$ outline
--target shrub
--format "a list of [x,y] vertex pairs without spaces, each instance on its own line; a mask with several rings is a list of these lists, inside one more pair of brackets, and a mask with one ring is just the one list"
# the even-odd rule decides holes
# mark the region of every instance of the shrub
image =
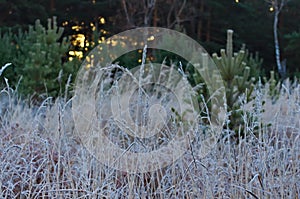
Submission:
[[66,82],[68,81],[69,75],[75,76],[77,69],[79,65],[77,60],[71,61],[67,61],[67,52],[69,51],[70,43],[66,37],[62,37],[64,29],[57,26],[56,17],[52,19],[48,19],[48,24],[46,29],[40,22],[41,21],[37,19],[34,26],[29,26],[29,30],[25,32],[19,31],[19,33],[14,35],[8,31],[1,39],[1,43],[5,43],[9,50],[6,57],[2,58],[1,62],[5,62],[9,61],[13,63],[14,67],[14,71],[9,71],[11,74],[5,74],[15,85],[21,79],[18,90],[21,94],[26,96],[30,95],[34,95],[34,98],[40,98],[42,94],[46,94],[50,96],[57,96],[65,91]]
[[233,52],[233,31],[228,29],[227,34],[227,39],[226,50],[221,48],[219,57],[216,52],[212,56],[217,66],[220,71],[222,77],[226,88],[226,97],[228,109],[230,113],[229,120],[229,125],[232,130],[239,126],[242,122],[241,114],[240,109],[240,99],[244,96],[245,100],[248,101],[252,100],[251,95],[254,88],[255,83],[258,79],[261,74],[260,70],[263,60],[259,58],[258,52],[255,56],[247,51],[244,44],[238,52]]

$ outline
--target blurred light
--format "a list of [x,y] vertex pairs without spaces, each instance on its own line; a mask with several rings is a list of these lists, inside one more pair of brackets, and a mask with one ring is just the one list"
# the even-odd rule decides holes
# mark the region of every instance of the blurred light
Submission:
[[89,69],[92,65],[91,64],[88,64],[84,66],[86,67],[84,68]]
[[[61,24],[64,26],[68,25],[68,21],[66,21]],[[73,27],[72,26],[72,28],[73,28]]]
[[99,30],[102,32],[100,33],[106,34],[108,34],[106,33],[108,32],[103,29]]
[[78,46],[83,48],[85,45],[85,35],[81,34],[76,34],[78,35],[73,35],[74,40],[72,42],[73,46]]
[[102,40],[103,39],[98,39],[98,43],[101,44],[99,43],[104,43],[102,42],[106,39]]
[[99,20],[100,24],[105,24],[105,18],[103,17],[99,17]]
[[79,58],[83,58],[83,52],[81,51],[69,51],[69,55],[78,57]]
[[91,60],[89,56],[86,56],[86,61],[89,63]]
[[92,0],[92,3],[95,4],[96,2],[96,0]]
[[122,48],[125,48],[126,47],[126,43],[124,42],[120,42]]
[[274,7],[270,7],[269,10],[271,12],[273,12],[274,11]]
[[77,25],[73,26],[72,25],[72,30],[78,31],[81,30],[82,27]]
[[239,0],[235,0],[236,3],[239,3]]
[[153,35],[148,38],[146,39],[149,41],[153,41],[155,39]]
[[115,46],[119,43],[115,40],[111,40],[112,47],[113,46]]

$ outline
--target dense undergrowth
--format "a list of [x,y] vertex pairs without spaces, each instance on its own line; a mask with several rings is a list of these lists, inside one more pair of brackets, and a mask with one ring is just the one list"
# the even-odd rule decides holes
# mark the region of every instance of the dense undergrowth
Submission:
[[251,103],[241,102],[243,126],[238,133],[248,136],[238,136],[233,139],[230,135],[231,129],[224,128],[222,137],[217,144],[206,157],[200,157],[197,152],[197,143],[193,143],[185,154],[173,164],[152,172],[137,174],[132,174],[115,170],[100,163],[81,144],[80,139],[76,136],[72,113],[72,99],[57,98],[54,102],[51,98],[46,99],[40,106],[32,105],[19,100],[17,93],[8,86],[1,91],[0,144],[0,198],[162,198],[289,198],[293,199],[299,198],[300,192],[300,137],[300,88],[299,84],[286,81],[282,84],[276,102],[269,95],[268,84],[258,87],[253,92],[256,99]]

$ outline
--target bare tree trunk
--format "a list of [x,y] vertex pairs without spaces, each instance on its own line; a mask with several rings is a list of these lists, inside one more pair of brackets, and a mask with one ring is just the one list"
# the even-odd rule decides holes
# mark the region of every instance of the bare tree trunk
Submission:
[[281,55],[280,48],[278,33],[278,23],[279,15],[283,8],[286,4],[288,0],[272,0],[272,5],[274,9],[274,17],[273,30],[274,38],[275,52],[275,56],[277,68],[279,73],[280,73],[281,77],[284,77],[286,74],[286,66],[285,61],[281,62],[281,58],[280,53]]
[[278,17],[280,12],[279,10],[275,8],[274,19],[273,30],[274,38],[275,52],[275,56],[278,72],[282,75],[283,75],[282,73],[283,71],[280,60],[280,49],[278,35]]

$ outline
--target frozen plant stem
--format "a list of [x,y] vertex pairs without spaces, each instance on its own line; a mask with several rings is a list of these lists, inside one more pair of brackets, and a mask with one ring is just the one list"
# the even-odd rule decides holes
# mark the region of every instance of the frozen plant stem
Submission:
[[4,65],[0,70],[0,77],[4,71],[7,67],[11,65],[11,63],[8,63]]

